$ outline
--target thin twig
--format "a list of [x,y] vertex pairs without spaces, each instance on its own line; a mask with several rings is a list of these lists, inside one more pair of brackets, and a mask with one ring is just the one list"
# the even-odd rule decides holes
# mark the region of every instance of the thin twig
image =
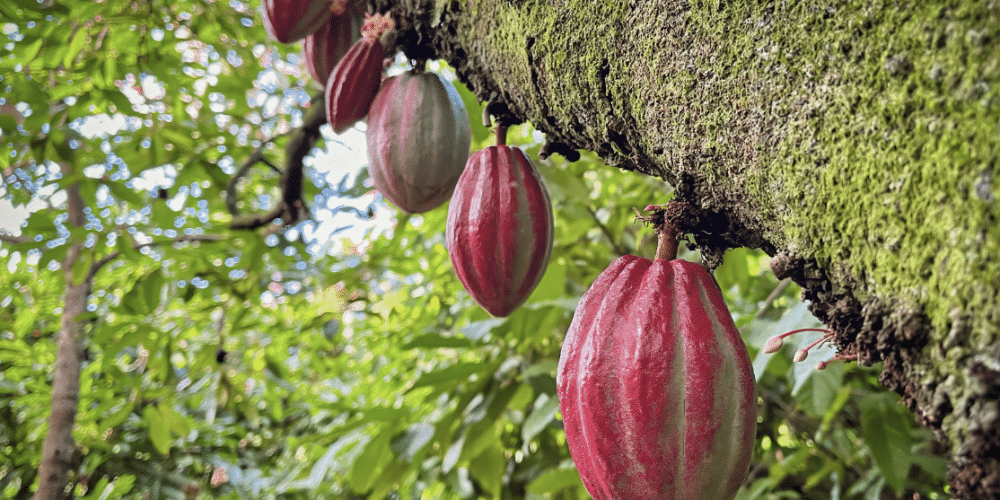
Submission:
[[766,299],[765,302],[755,316],[755,319],[761,319],[773,304],[774,301],[783,294],[785,290],[791,283],[791,278],[785,278],[780,282]]
[[266,225],[279,218],[285,211],[283,202],[278,202],[270,211],[263,213],[258,213],[234,217],[229,224],[229,229],[255,229]]
[[303,186],[304,158],[309,154],[316,143],[321,137],[320,128],[327,123],[326,111],[323,105],[323,94],[318,94],[311,99],[311,107],[305,115],[302,126],[289,136],[285,149],[285,168],[281,170],[280,187],[282,200],[266,213],[237,217],[235,183],[251,165],[261,161],[266,163],[259,149],[251,156],[237,174],[229,182],[226,189],[227,195],[226,202],[230,212],[234,216],[230,224],[230,229],[254,229],[266,225],[279,218],[283,218],[283,225],[292,225],[300,220],[304,211],[305,204],[302,198]]
[[0,242],[17,245],[18,244],[27,243],[31,241],[31,239],[27,237],[21,236],[15,236],[3,233],[0,233]]
[[606,225],[600,221],[595,211],[589,207],[584,207],[592,217],[607,239],[616,253],[621,256],[629,253],[630,252],[619,243]]
[[[270,141],[269,139],[252,152],[247,159],[229,180],[224,190],[225,194],[225,201],[227,208],[231,215],[235,216],[240,213],[236,205],[237,203],[236,186],[239,180],[243,178],[250,169],[253,166],[259,162],[265,161],[263,155],[263,150]],[[268,161],[268,165],[273,167]]]
[[[147,247],[194,241],[214,242],[224,239],[219,235],[183,235],[169,240],[133,244],[132,249],[137,250]],[[86,279],[91,280],[102,267],[121,255],[121,251],[115,251],[94,262],[88,271]]]

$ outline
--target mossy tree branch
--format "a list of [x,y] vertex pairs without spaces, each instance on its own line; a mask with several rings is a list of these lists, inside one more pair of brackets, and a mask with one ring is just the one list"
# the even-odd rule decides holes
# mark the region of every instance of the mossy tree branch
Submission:
[[494,114],[510,113],[505,123],[529,121],[551,141],[597,152],[610,165],[661,177],[674,184],[677,197],[704,212],[693,238],[711,265],[730,247],[760,248],[776,257],[782,272],[802,286],[815,314],[836,332],[835,345],[863,363],[883,362],[882,383],[902,394],[908,407],[952,449],[951,493],[960,498],[1000,498],[1000,445],[998,399],[1000,392],[1000,298],[1000,234],[995,230],[1000,213],[994,190],[1000,171],[1000,56],[1000,10],[995,3],[938,1],[904,5],[885,0],[863,5],[809,1],[788,3],[643,0],[636,2],[396,2],[377,0],[376,10],[395,9],[407,22],[398,38],[408,56],[445,59]]

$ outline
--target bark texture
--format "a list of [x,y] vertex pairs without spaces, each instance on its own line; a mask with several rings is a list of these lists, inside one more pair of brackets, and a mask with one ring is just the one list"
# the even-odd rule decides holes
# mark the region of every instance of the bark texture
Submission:
[[773,256],[775,273],[801,283],[816,315],[835,330],[838,349],[865,364],[883,362],[882,383],[902,394],[908,407],[950,447],[952,495],[967,499],[1000,498],[1000,257],[1000,208],[993,190],[1000,171],[1000,3],[996,1],[872,2],[644,0],[611,3],[576,0],[378,2],[379,11],[391,8],[414,22],[403,27],[399,41],[410,58],[445,58],[492,112],[509,123],[528,120],[551,141],[598,152],[610,165],[664,178],[676,186],[679,198],[701,209],[701,223],[692,228],[710,266],[720,261],[724,249],[741,246],[761,248]]
[[[33,500],[60,500],[66,497],[66,492],[74,457],[75,445],[72,433],[79,403],[80,379],[83,360],[81,342],[86,323],[82,316],[87,313],[87,303],[92,287],[90,256],[82,243],[76,243],[68,250],[66,259],[62,263],[65,281],[64,303],[58,340],[57,355],[52,386],[52,402],[39,470],[39,486]],[[67,211],[69,223],[75,227],[83,227],[85,220],[83,203],[78,183],[67,188]],[[61,164],[63,175],[73,175],[73,166]]]

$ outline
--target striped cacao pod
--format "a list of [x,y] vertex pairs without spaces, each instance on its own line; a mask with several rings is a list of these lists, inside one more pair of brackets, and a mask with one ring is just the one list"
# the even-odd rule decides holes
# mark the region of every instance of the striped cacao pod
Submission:
[[471,144],[471,127],[467,111],[461,98],[452,84],[437,74],[428,72],[416,73],[412,71],[388,78],[384,81],[370,108],[367,135],[367,146],[369,157],[369,171],[379,192],[396,206],[409,213],[426,212],[443,204],[451,195],[468,161]]
[[683,260],[647,259],[629,255],[617,259],[601,274],[581,300],[564,342],[558,366],[557,389],[570,452],[588,492],[597,500],[732,500],[747,474],[755,437],[756,418],[754,377],[747,353],[713,276],[701,265]]
[[458,277],[475,301],[495,317],[508,316],[527,299],[542,278],[551,254],[554,229],[550,198],[537,170],[528,157],[518,148],[500,145],[489,147],[472,154],[457,185],[449,207],[446,228],[446,241],[449,254]]
[[322,84],[326,83],[333,69],[355,42],[361,38],[361,29],[363,22],[363,13],[357,3],[347,6],[343,15],[333,17],[317,31],[304,39],[302,47],[308,70],[313,78]]
[[272,38],[281,43],[292,43],[302,39],[320,29],[331,17],[330,0],[263,0],[261,9],[264,26],[267,32]]
[[366,16],[362,29],[362,38],[356,42],[337,63],[326,82],[326,105],[328,121],[336,133],[341,133],[366,116],[373,100],[381,85],[383,64],[386,53],[381,39],[382,35],[394,28],[394,21],[387,15]]

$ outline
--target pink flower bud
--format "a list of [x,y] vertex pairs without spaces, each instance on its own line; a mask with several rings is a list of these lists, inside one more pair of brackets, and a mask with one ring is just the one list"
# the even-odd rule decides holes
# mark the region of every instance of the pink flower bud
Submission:
[[766,341],[763,347],[763,352],[768,354],[777,352],[782,348],[783,344],[783,339],[781,335],[772,337]]

